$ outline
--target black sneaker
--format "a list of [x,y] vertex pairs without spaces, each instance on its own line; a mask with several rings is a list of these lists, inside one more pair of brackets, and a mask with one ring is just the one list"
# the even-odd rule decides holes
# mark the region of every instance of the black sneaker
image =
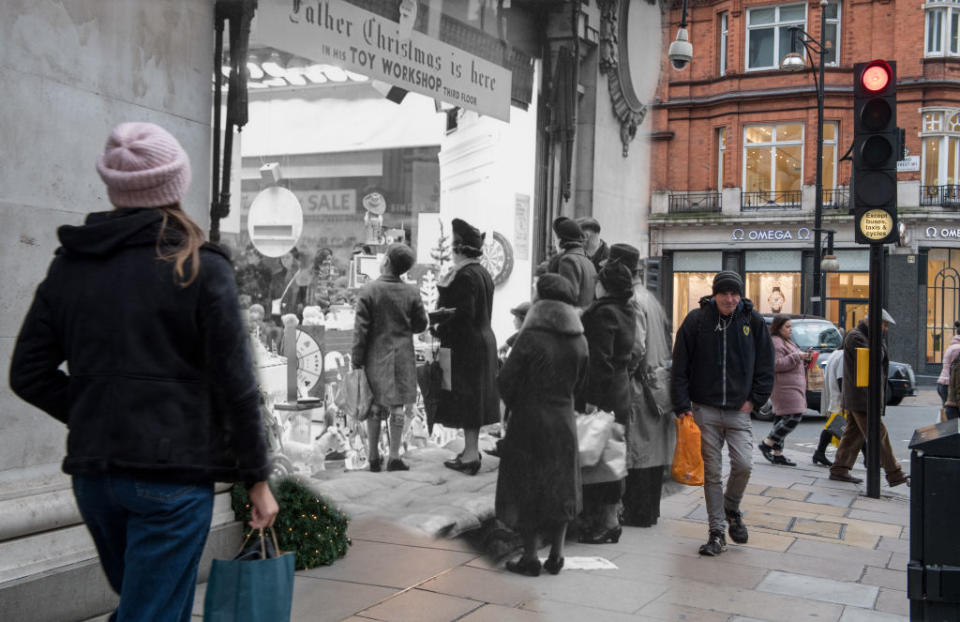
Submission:
[[758,447],[765,459],[772,463],[775,463],[773,452],[775,448],[763,442],[758,444]]
[[728,525],[728,531],[731,539],[734,543],[741,544],[747,543],[748,539],[748,531],[742,520],[742,512],[735,510],[725,510],[725,514]]
[[706,556],[718,556],[726,550],[726,542],[725,537],[722,531],[715,531],[711,530],[710,532],[708,541],[699,548],[699,554]]

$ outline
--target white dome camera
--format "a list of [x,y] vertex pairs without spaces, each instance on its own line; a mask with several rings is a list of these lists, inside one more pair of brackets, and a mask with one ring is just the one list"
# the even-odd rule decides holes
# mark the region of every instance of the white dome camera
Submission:
[[674,69],[679,70],[685,69],[692,59],[693,51],[693,47],[688,38],[688,33],[686,28],[679,28],[677,35],[676,40],[670,44],[668,52],[668,57]]

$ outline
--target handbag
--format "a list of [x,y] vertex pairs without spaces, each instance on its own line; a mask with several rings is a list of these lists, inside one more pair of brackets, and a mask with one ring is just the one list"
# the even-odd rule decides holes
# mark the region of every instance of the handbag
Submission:
[[692,416],[688,416],[676,418],[676,443],[671,470],[671,474],[674,480],[682,484],[694,486],[700,486],[704,484],[704,465],[701,452],[701,433]]
[[356,422],[365,418],[373,403],[373,396],[364,369],[353,369],[345,373],[335,399],[335,404],[342,410],[349,421]]
[[846,416],[844,412],[839,411],[831,414],[825,425],[824,429],[829,431],[832,435],[831,442],[834,446],[839,446],[839,440],[842,436],[846,425]]
[[247,536],[237,556],[232,560],[213,560],[204,600],[204,622],[290,622],[294,585],[295,553],[280,551],[274,530],[270,529],[272,539],[265,538],[261,528],[258,540],[247,547],[252,531]]
[[579,454],[581,467],[595,466],[600,459],[611,435],[614,422],[614,414],[602,411],[597,411],[590,414],[578,414],[576,420]]

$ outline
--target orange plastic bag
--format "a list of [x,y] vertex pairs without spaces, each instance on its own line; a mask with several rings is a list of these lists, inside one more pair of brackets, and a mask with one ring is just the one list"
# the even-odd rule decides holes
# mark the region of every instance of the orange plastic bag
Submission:
[[701,433],[692,416],[685,416],[675,419],[676,425],[677,437],[671,473],[674,480],[682,484],[694,486],[700,486],[704,484],[704,466],[701,451]]

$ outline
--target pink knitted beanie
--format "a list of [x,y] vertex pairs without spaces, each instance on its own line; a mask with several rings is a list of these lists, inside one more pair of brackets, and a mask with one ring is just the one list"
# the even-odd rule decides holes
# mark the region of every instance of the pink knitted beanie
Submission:
[[126,122],[115,127],[108,138],[103,154],[97,159],[97,169],[107,188],[111,203],[117,207],[157,207],[180,202],[191,182],[191,170],[188,156],[179,143],[170,133],[155,124],[144,122]]

